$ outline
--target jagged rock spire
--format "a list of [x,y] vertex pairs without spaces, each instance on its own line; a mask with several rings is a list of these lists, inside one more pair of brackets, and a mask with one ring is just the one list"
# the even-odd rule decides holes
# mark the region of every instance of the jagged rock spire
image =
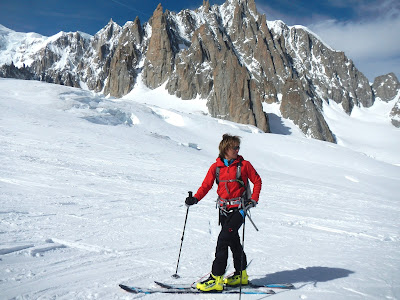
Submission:
[[152,88],[156,88],[166,81],[172,73],[174,66],[175,52],[174,54],[171,38],[169,34],[170,27],[166,16],[163,12],[162,4],[160,3],[157,7],[152,16],[150,22],[152,29],[152,33],[147,50],[145,64],[143,72],[143,77],[146,85]]
[[203,5],[202,5],[205,11],[209,11],[210,9],[210,5],[209,0],[203,0]]

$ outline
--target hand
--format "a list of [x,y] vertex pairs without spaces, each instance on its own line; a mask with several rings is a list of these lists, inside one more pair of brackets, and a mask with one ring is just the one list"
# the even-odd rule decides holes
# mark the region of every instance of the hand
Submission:
[[186,206],[190,206],[198,203],[198,199],[194,197],[190,196],[186,198],[185,202]]
[[257,201],[253,200],[254,199],[249,199],[249,200],[245,205],[245,210],[247,210],[251,208],[256,206],[257,205]]

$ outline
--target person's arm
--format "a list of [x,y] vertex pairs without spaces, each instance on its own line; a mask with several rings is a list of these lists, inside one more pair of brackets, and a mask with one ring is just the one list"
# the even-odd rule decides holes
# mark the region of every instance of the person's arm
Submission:
[[214,163],[209,169],[204,179],[202,184],[198,190],[194,197],[199,201],[206,196],[206,195],[212,187],[216,178],[216,163]]

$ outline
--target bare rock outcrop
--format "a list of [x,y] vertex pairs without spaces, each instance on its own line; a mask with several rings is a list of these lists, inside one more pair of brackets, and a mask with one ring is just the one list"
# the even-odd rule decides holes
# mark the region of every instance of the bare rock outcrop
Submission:
[[143,38],[143,33],[140,21],[137,17],[135,21],[128,24],[124,27],[118,41],[117,46],[111,60],[110,65],[109,75],[107,79],[104,91],[104,94],[116,97],[122,97],[132,90],[136,81],[137,76],[140,71],[138,65],[142,55],[141,56],[140,48]]
[[283,88],[283,95],[280,109],[283,117],[291,120],[307,135],[313,138],[331,142],[335,142],[335,138],[324,118],[321,112],[320,105],[316,104],[312,96],[312,91],[309,89],[304,91],[304,87],[300,80],[287,80]]
[[391,121],[394,126],[398,128],[400,128],[400,98],[396,103],[391,111],[390,115]]
[[398,79],[394,73],[390,73],[388,74],[376,77],[372,86],[372,88],[376,97],[378,97],[382,100],[388,102],[394,99],[395,97],[398,93],[400,89],[400,84],[398,80]]
[[172,37],[170,31],[170,27],[167,21],[166,15],[168,12],[164,13],[160,2],[149,22],[150,23],[152,32],[146,55],[143,72],[143,77],[145,84],[151,88],[157,88],[171,76],[174,69],[175,61],[175,53],[177,50],[174,46]]

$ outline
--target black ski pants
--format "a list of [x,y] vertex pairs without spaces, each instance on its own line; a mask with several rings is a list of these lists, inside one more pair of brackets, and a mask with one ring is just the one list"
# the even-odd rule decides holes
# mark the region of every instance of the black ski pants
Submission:
[[240,242],[239,229],[243,223],[244,219],[239,210],[235,210],[232,212],[228,213],[225,215],[220,213],[220,223],[222,227],[218,239],[216,248],[215,257],[212,267],[212,274],[216,276],[221,276],[225,273],[227,264],[228,254],[228,248],[230,248],[232,252],[234,264],[235,271],[239,272],[246,269],[247,263],[247,259]]

